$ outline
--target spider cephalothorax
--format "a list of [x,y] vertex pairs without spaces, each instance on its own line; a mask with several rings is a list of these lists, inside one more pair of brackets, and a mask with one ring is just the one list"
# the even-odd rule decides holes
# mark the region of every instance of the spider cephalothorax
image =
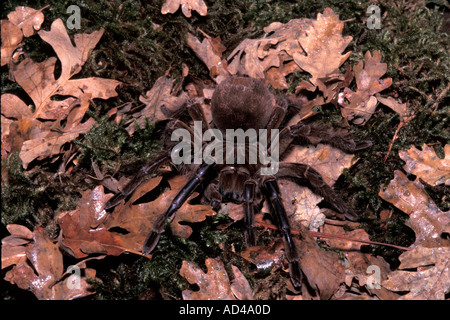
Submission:
[[[306,164],[280,161],[277,165],[277,170],[271,174],[263,173],[268,164],[250,162],[247,154],[244,161],[238,161],[237,154],[232,151],[231,160],[226,162],[206,160],[199,164],[186,166],[190,171],[190,178],[186,185],[181,189],[168,208],[155,222],[143,246],[143,253],[150,253],[156,246],[168,222],[172,221],[177,211],[200,184],[205,184],[203,190],[204,199],[217,209],[221,203],[228,202],[242,203],[244,207],[245,237],[248,245],[256,245],[256,239],[254,228],[254,215],[262,199],[266,198],[269,202],[283,236],[286,257],[288,261],[291,280],[295,287],[300,287],[302,280],[298,250],[292,236],[287,214],[281,200],[277,179],[286,178],[306,185],[326,200],[333,208],[342,213],[350,220],[358,220],[358,214],[340,198],[315,169]],[[208,122],[200,104],[193,100],[189,101],[177,115],[186,110],[194,121],[201,121],[203,130],[217,129],[225,136],[227,129],[257,130],[264,129],[270,131],[278,128],[278,152],[281,157],[294,144],[299,142],[306,143],[311,136],[317,141],[330,144],[347,152],[352,152],[369,147],[371,144],[368,140],[357,143],[348,135],[340,136],[314,126],[300,122],[292,126],[280,127],[285,121],[290,108],[299,108],[286,98],[276,99],[266,86],[264,80],[234,76],[225,80],[217,86],[211,100],[212,123]],[[119,193],[109,200],[105,207],[112,208],[133,192],[143,180],[146,174],[150,173],[162,164],[171,160],[171,151],[176,144],[166,139],[165,152],[153,163],[141,169],[138,175]],[[168,135],[176,129],[182,129],[193,133],[193,129],[187,124],[174,118],[166,127]],[[251,149],[250,142],[246,142],[245,150]],[[203,142],[204,149],[212,142]]]

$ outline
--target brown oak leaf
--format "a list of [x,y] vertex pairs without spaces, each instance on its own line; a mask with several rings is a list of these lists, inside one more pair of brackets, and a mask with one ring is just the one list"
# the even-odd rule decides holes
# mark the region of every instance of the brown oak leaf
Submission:
[[344,96],[349,102],[342,103],[343,108],[341,110],[343,116],[354,123],[360,125],[365,124],[375,111],[377,104],[377,99],[375,94],[389,87],[393,83],[391,78],[380,79],[387,71],[387,63],[381,63],[381,55],[380,51],[374,51],[373,57],[368,50],[365,55],[365,60],[358,63],[353,69],[355,76],[357,89],[355,93],[349,88],[344,88]]
[[342,64],[350,55],[351,51],[345,54],[341,54],[352,40],[351,36],[342,37],[342,31],[344,26],[344,22],[339,20],[339,17],[330,8],[326,8],[323,14],[319,13],[317,16],[317,20],[313,20],[311,25],[306,29],[304,33],[299,36],[298,40],[306,55],[301,52],[297,51],[293,53],[294,61],[298,64],[300,68],[306,71],[312,75],[311,83],[315,85],[319,85],[318,79],[326,78],[335,73]]
[[184,15],[189,18],[192,16],[191,11],[193,10],[198,12],[202,16],[206,16],[207,12],[207,7],[203,0],[166,0],[161,9],[161,14],[175,13],[181,5],[181,8]]
[[[9,128],[2,131],[2,140],[10,143],[10,151],[21,150],[20,155],[26,169],[32,160],[60,154],[62,145],[73,140],[90,129],[94,122],[93,118],[81,123],[89,104],[89,100],[97,98],[107,99],[117,95],[115,89],[120,83],[119,81],[94,77],[82,79],[70,79],[79,72],[102,35],[104,30],[96,31],[90,34],[76,34],[74,37],[75,47],[69,37],[62,20],[58,19],[53,22],[50,31],[39,30],[39,36],[53,47],[61,63],[61,72],[59,78],[55,78],[56,57],[51,57],[41,62],[35,62],[29,58],[24,59],[19,65],[11,64],[11,71],[14,78],[33,100],[35,109],[33,113],[19,98],[10,94],[2,95],[2,123],[9,124]],[[67,118],[67,122],[64,127],[59,124]],[[57,120],[56,122],[40,121],[42,119]],[[65,99],[54,99],[62,95]],[[9,134],[9,141],[4,137]]]
[[[151,89],[146,92],[145,96],[140,96],[139,100],[145,104],[145,108],[138,112],[133,114],[133,117],[141,127],[146,124],[147,119],[151,122],[164,120],[170,118],[171,114],[179,109],[186,102],[189,97],[185,91],[181,92],[177,97],[174,87],[174,80],[166,76],[161,76],[156,81]],[[133,123],[128,129],[131,134],[135,129]]]
[[232,265],[232,269],[234,273],[234,279],[231,283],[222,261],[217,258],[207,258],[205,263],[208,270],[205,274],[194,262],[184,261],[179,272],[189,283],[198,285],[200,289],[198,291],[184,290],[182,294],[184,300],[229,300],[244,299],[248,300],[253,298],[251,289],[248,282],[238,268]]
[[34,30],[39,30],[44,20],[44,16],[42,12],[48,5],[38,10],[23,6],[16,7],[15,11],[9,13],[7,17],[10,21],[21,29],[25,37],[28,37],[34,34]]
[[[416,171],[417,176],[416,181],[409,180],[403,172],[396,170],[394,174],[394,178],[385,190],[380,190],[379,196],[410,216],[407,225],[411,227],[415,233],[416,239],[410,250],[401,254],[399,258],[401,262],[399,269],[391,272],[382,284],[385,288],[394,291],[407,292],[398,299],[444,299],[446,293],[450,292],[450,254],[449,250],[450,242],[444,235],[450,233],[450,217],[449,212],[443,212],[433,201],[427,193],[419,180],[429,174],[427,171]],[[416,170],[415,166],[406,165],[404,169],[408,171]]]
[[202,61],[203,61],[210,71],[211,78],[214,78],[217,83],[219,83],[225,78],[229,76],[229,73],[227,69],[226,61],[222,59],[222,54],[226,49],[221,43],[219,38],[212,38],[203,32],[204,38],[201,43],[195,36],[190,33],[187,33],[187,43],[188,45]]
[[399,259],[401,262],[399,269],[390,273],[387,280],[383,281],[382,286],[392,291],[409,292],[398,299],[403,300],[445,300],[445,294],[449,292],[450,288],[450,249],[448,245],[447,246],[431,248],[419,246],[400,255]]
[[43,228],[38,227],[32,232],[23,226],[17,225],[8,225],[7,227],[12,235],[2,239],[2,269],[13,265],[12,269],[6,272],[5,276],[5,280],[17,285],[20,289],[29,290],[40,300],[65,300],[83,297],[95,293],[90,288],[86,281],[87,277],[95,278],[95,270],[83,267],[85,275],[75,274],[65,278],[62,252],[61,252],[57,243],[53,243]]
[[420,177],[424,181],[431,185],[436,186],[441,184],[450,185],[450,144],[445,145],[444,150],[446,156],[442,159],[437,156],[434,150],[424,143],[421,151],[413,146],[410,149],[399,151],[400,158],[406,162],[404,169],[406,171]]

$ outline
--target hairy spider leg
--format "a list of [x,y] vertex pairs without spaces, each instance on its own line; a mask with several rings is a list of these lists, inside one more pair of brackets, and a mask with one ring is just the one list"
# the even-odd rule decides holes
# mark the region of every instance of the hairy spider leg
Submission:
[[291,234],[291,230],[289,222],[281,197],[278,185],[275,178],[265,180],[263,184],[265,188],[273,210],[277,217],[278,228],[282,233],[286,257],[289,263],[289,272],[292,283],[296,288],[300,289],[303,275],[301,270],[299,261],[300,261],[298,250]]
[[357,212],[339,197],[332,187],[327,184],[323,179],[320,173],[310,166],[305,164],[283,162],[285,163],[280,163],[279,170],[276,175],[277,178],[284,178],[292,180],[302,180],[307,182],[314,193],[322,197],[337,211],[344,214],[346,218],[352,221],[358,221],[359,219]]
[[245,231],[245,239],[248,246],[256,246],[256,238],[254,230],[254,220],[255,214],[254,201],[256,197],[255,191],[256,189],[256,181],[252,180],[247,180],[244,185],[244,199],[245,203],[244,210],[244,221],[246,230]]
[[193,178],[189,181],[186,184],[179,192],[173,200],[170,205],[166,212],[157,219],[154,224],[152,231],[148,235],[144,243],[142,252],[145,254],[151,253],[154,249],[159,241],[160,236],[164,231],[165,227],[167,223],[172,221],[174,217],[176,212],[187,200],[191,196],[194,191],[204,180],[214,166],[214,163],[210,164],[203,163],[203,164],[199,166]]
[[120,192],[116,194],[110,199],[105,203],[104,209],[107,210],[113,208],[119,204],[123,200],[128,196],[134,192],[142,183],[147,175],[151,173],[156,169],[162,164],[170,160],[169,154],[163,154],[158,157],[152,164],[142,167],[138,173],[134,176],[132,180],[128,182]]

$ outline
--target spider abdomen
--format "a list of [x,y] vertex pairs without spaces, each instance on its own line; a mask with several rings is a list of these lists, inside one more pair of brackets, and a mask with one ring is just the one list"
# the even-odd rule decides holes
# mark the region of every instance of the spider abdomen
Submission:
[[217,128],[223,131],[227,129],[241,129],[246,130],[251,128],[256,129],[261,129],[265,128],[272,114],[275,103],[275,99],[266,86],[264,80],[245,77],[236,77],[228,78],[218,85],[214,92],[211,102],[212,119]]

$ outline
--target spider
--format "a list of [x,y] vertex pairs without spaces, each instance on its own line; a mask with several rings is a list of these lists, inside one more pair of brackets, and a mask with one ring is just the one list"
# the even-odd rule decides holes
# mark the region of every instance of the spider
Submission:
[[[289,264],[289,273],[292,284],[297,288],[301,288],[302,278],[298,250],[292,236],[287,214],[282,202],[277,180],[281,178],[289,179],[308,186],[315,193],[321,196],[335,209],[352,221],[358,220],[358,213],[343,201],[337,194],[324,180],[318,171],[306,164],[280,161],[278,165],[278,171],[272,175],[262,175],[261,171],[267,164],[250,164],[247,156],[243,164],[227,164],[212,162],[193,165],[187,165],[190,178],[186,184],[175,197],[166,211],[156,220],[143,245],[143,253],[148,254],[154,250],[167,224],[172,221],[177,211],[198,187],[203,183],[204,187],[203,197],[217,211],[221,203],[233,202],[244,205],[245,238],[247,246],[256,245],[254,216],[264,195],[269,202],[273,213],[276,217],[278,227],[282,234],[286,257]],[[232,76],[222,81],[216,88],[211,99],[211,107],[212,123],[208,123],[202,108],[198,101],[190,100],[181,108],[188,112],[192,120],[201,122],[204,129],[214,128],[219,130],[225,135],[226,129],[279,129],[279,156],[287,152],[292,144],[311,143],[309,136],[350,153],[372,146],[370,141],[355,142],[349,135],[333,134],[319,127],[300,122],[291,126],[280,127],[282,123],[286,123],[293,109],[298,112],[300,106],[288,98],[282,97],[275,99],[263,80],[239,76]],[[134,191],[143,181],[146,176],[165,163],[170,162],[170,152],[166,151],[152,163],[142,168],[134,178],[118,193],[106,203],[105,209],[113,208]],[[182,113],[176,111],[166,128],[168,134],[179,128],[192,132],[191,127],[179,119]],[[166,140],[164,150],[172,150],[175,142]],[[203,149],[209,144],[204,142]]]

